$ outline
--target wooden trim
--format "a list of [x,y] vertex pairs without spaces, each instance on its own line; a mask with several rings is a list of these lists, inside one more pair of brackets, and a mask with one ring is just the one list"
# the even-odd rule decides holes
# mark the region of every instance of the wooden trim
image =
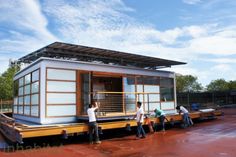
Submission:
[[[19,95],[19,92],[17,98],[18,98],[17,103],[17,113],[12,112],[14,113],[13,114],[29,117],[35,117],[39,118],[41,116],[37,115],[39,116],[31,116],[32,109],[31,108],[32,104],[31,103],[32,95],[38,94],[38,104],[37,104],[39,107],[39,111],[37,112],[40,112],[40,78],[41,74],[40,72],[40,68],[36,69],[32,71],[17,79],[18,82],[18,84],[20,79],[23,79],[23,85],[19,86],[18,87],[18,91],[21,87],[23,90],[23,94],[21,95]],[[32,91],[32,84],[38,82],[39,82],[38,92],[31,93]],[[39,71],[39,76],[38,80],[36,80],[32,82],[32,73],[36,71]],[[28,115],[25,114],[25,106],[30,106],[30,114]],[[28,76],[26,75],[30,75],[30,83],[25,84],[25,76]],[[30,87],[30,92],[27,94],[25,94],[25,87],[28,86]],[[25,97],[28,96],[29,96],[29,104],[25,104]],[[19,103],[19,98],[22,98],[23,103],[21,106]],[[20,105],[22,108],[22,113],[23,114],[19,113],[19,109]],[[13,110],[14,112],[14,108],[13,106]]]
[[47,106],[72,106],[72,105],[76,106],[76,102],[75,104],[71,104],[67,103],[69,104],[47,104]]
[[[45,79],[46,84],[46,88],[45,95],[46,93],[45,100],[45,116],[46,118],[50,118],[50,116],[47,116],[47,106],[58,105],[75,105],[73,104],[48,104],[47,101],[47,94],[50,93],[60,93],[64,94],[71,93],[75,93],[76,95],[76,114],[77,116],[81,114],[82,109],[83,105],[81,97],[82,96],[81,89],[81,78],[80,74],[83,73],[90,73],[91,80],[90,78],[91,90],[90,88],[91,93],[90,96],[92,101],[92,86],[91,81],[93,80],[92,77],[117,77],[122,78],[122,92],[97,92],[100,93],[121,94],[123,95],[123,99],[122,104],[123,108],[123,112],[126,112],[125,106],[125,102],[124,95],[128,92],[124,92],[124,83],[123,78],[126,77],[130,77],[135,79],[135,91],[137,91],[137,78],[140,77],[145,79],[147,77],[154,77],[160,80],[159,81],[159,82],[153,86],[158,86],[160,87],[160,91],[158,92],[153,92],[147,93],[149,92],[144,92],[144,86],[146,85],[153,85],[151,84],[144,84],[142,80],[142,92],[129,92],[129,94],[135,94],[135,101],[136,99],[135,105],[136,103],[138,98],[137,94],[143,94],[139,96],[141,96],[143,101],[142,103],[147,103],[145,99],[145,94],[159,94],[161,99],[161,88],[162,87],[160,83],[161,82],[161,78],[164,79],[174,79],[171,77],[149,76],[150,75],[137,75],[118,73],[102,72],[89,70],[91,71],[89,71],[85,70],[61,68],[50,67],[46,67],[46,81]],[[47,84],[48,86],[48,81],[69,82],[76,82],[76,91],[74,92],[66,92],[52,91],[48,91]],[[76,75],[76,79],[74,80],[64,80],[52,79],[48,79],[48,69],[56,69],[60,70],[75,71]],[[154,101],[149,103],[160,103],[160,109],[161,107],[161,102],[163,101]],[[54,116],[57,117],[66,117],[64,116]],[[165,87],[171,88],[167,86],[166,86]],[[173,86],[175,85],[171,86],[171,87],[175,87]]]
[[50,79],[46,79],[46,81],[57,82],[76,82],[76,80],[64,80]]
[[47,91],[46,94],[53,94],[51,93],[60,94],[76,94],[76,92],[67,92],[53,91]]
[[82,85],[81,72],[77,70],[76,73],[76,114],[78,117],[81,113],[82,109],[82,103],[81,98],[82,94],[81,93]]
[[[41,117],[40,113],[41,109],[41,70],[39,67],[38,71],[39,69],[39,79],[38,77],[39,81],[38,79],[39,83],[38,96],[38,116],[36,116],[40,118]],[[31,116],[32,116],[32,115],[31,114]],[[35,117],[35,116],[34,115],[34,117]]]
[[93,72],[93,76],[96,77],[119,77],[119,78],[125,75],[126,74],[118,73],[106,72],[92,71],[90,72]]
[[97,92],[95,93],[102,94],[159,94],[161,93],[155,92]]
[[[71,115],[67,116],[48,116],[48,114],[47,107],[50,106],[66,106],[71,105],[69,106],[75,105],[76,107],[77,103],[77,88],[76,86],[76,91],[74,92],[68,92],[52,91],[48,91],[48,83],[49,81],[60,82],[75,82],[75,83],[77,87],[76,79],[77,81],[77,71],[74,69],[59,68],[51,67],[46,67],[45,70],[46,74],[45,75],[45,87],[46,85],[45,90],[45,118],[53,118],[68,117],[72,117],[72,115]],[[51,94],[53,93],[58,94],[75,94],[76,96],[76,100],[75,104],[48,104],[47,97],[48,99],[48,94],[52,93]],[[74,71],[75,73],[75,80],[62,80],[52,79],[48,79],[48,69],[65,70],[70,71]],[[74,117],[75,116],[77,115],[73,115]]]
[[124,80],[122,75],[122,92],[123,92],[122,96],[122,100],[123,112],[124,113],[126,114],[126,108],[125,105],[126,107],[125,103],[125,99],[124,86]]
[[47,73],[48,67],[46,67],[45,70],[45,118],[47,118],[47,85],[48,71]]

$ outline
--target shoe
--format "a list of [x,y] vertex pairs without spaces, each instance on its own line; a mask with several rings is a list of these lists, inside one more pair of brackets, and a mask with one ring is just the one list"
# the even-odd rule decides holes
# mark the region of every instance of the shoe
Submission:
[[141,138],[146,138],[146,136],[142,136]]
[[165,132],[165,129],[162,129],[163,132]]
[[89,142],[90,145],[94,144],[92,143],[94,142]]
[[101,144],[101,141],[96,141],[95,144]]

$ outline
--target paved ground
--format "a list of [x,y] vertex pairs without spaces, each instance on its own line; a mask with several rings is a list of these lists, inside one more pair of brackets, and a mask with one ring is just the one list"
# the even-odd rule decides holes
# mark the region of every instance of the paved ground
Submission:
[[[31,140],[30,145],[27,145],[23,148],[28,150],[21,151],[22,147],[18,147],[20,150],[12,152],[8,152],[8,149],[3,149],[0,153],[1,157],[17,156],[22,157],[50,157],[54,156],[58,157],[67,156],[73,157],[86,156],[126,156],[137,157],[142,156],[149,157],[153,156],[170,157],[185,157],[189,156],[194,157],[236,157],[236,109],[229,109],[225,110],[226,115],[215,120],[207,121],[195,124],[193,127],[186,129],[175,128],[169,129],[164,133],[160,132],[153,134],[148,134],[146,139],[135,140],[134,135],[113,138],[107,137],[104,139],[100,145],[90,145],[83,139],[79,142],[80,138],[67,142],[63,142],[62,146],[55,145],[47,148],[46,141],[41,142],[40,147]],[[36,149],[31,149],[31,147],[39,147]],[[111,132],[115,135],[117,131]],[[2,141],[1,136],[0,141]]]

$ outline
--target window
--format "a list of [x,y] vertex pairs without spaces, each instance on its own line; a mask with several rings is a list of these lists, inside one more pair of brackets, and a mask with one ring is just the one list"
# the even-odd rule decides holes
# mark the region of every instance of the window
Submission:
[[136,103],[135,88],[135,77],[124,77],[123,80],[124,88],[124,92],[131,92],[126,94],[125,95],[125,106],[126,112],[135,112],[136,110]]
[[161,78],[160,83],[161,88],[160,89],[161,97],[161,101],[174,101],[174,82],[173,78]]
[[23,93],[24,88],[22,87],[20,87],[18,91],[18,95],[21,96],[25,93]]
[[24,78],[23,77],[19,79],[19,86],[23,86],[24,84]]
[[148,85],[159,85],[160,84],[160,80],[159,77],[143,77],[143,84]]
[[17,98],[19,91],[19,80],[15,80],[17,81],[14,81],[14,94],[13,92],[15,98],[16,96]]
[[38,81],[39,79],[39,70],[37,70],[33,72],[32,75],[32,82]]
[[14,105],[13,110],[14,114],[19,114],[29,116],[39,116],[39,74],[39,70],[36,70],[22,77],[14,82]]
[[32,95],[31,96],[31,104],[34,105],[38,105],[39,99],[39,94],[34,94]]
[[31,89],[31,93],[38,93],[39,91],[39,82],[38,81],[33,83],[32,82]]
[[30,83],[31,81],[31,74],[27,74],[29,75],[26,75],[24,79],[25,79],[24,83],[25,85]]
[[[138,81],[139,83],[143,82],[143,84],[141,85],[138,84],[137,87],[137,92],[144,92],[143,101],[142,101],[144,105],[144,110],[148,112],[152,111],[157,108],[160,108],[160,79],[159,77],[149,76],[144,76],[143,78],[142,76],[142,81]],[[138,87],[141,86],[143,87]]]
[[24,96],[24,105],[30,105],[30,95],[26,95],[28,96]]
[[24,87],[24,93],[25,95],[30,94],[30,86],[32,85],[27,85],[25,86]]

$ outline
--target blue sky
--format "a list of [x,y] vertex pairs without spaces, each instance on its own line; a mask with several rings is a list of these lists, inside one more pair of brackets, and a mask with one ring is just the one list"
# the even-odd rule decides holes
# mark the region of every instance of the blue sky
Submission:
[[57,41],[111,49],[175,60],[187,62],[187,65],[175,66],[167,70],[183,74],[190,74],[198,77],[199,82],[205,85],[211,81],[219,78],[223,78],[227,80],[236,80],[236,75],[235,71],[236,67],[236,1],[232,0],[69,0],[0,0],[0,73],[6,70],[10,58],[15,59],[51,43]]

